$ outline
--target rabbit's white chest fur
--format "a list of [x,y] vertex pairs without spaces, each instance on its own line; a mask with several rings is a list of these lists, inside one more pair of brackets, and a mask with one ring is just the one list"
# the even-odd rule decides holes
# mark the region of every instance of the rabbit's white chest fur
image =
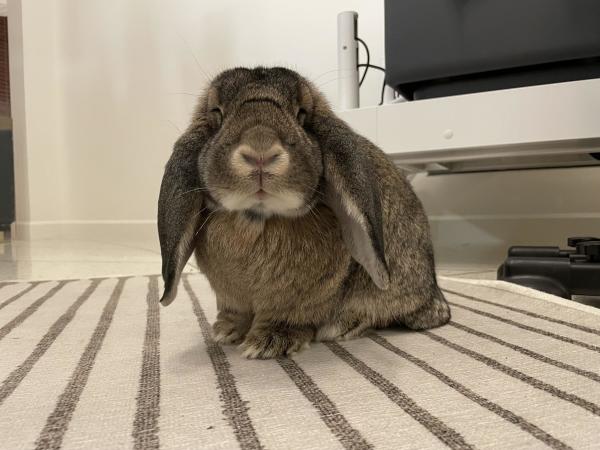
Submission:
[[[351,257],[343,242],[337,220],[329,208],[319,205],[306,215],[294,219],[273,217],[263,222],[250,220],[238,213],[222,212],[214,213],[206,224],[196,248],[196,256],[201,270],[205,273],[217,295],[219,307],[250,310],[269,308],[276,310],[282,308],[299,309],[298,314],[315,314],[320,316],[329,313],[329,309],[335,302],[331,298],[341,292],[339,288],[347,273]],[[320,304],[311,306],[312,301]]]

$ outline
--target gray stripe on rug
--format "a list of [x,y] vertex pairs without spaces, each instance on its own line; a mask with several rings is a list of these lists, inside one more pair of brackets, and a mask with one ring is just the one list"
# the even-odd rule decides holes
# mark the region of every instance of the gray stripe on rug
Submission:
[[480,395],[426,363],[426,362],[403,350],[390,342],[382,336],[377,334],[372,334],[367,336],[373,341],[384,348],[409,361],[435,377],[449,387],[455,390],[470,400],[518,427],[530,434],[551,448],[563,450],[572,448],[535,425],[524,418]]
[[64,314],[59,317],[52,325],[49,330],[40,340],[30,355],[5,379],[0,387],[0,404],[2,404],[7,397],[11,395],[31,370],[35,364],[46,352],[65,328],[75,316],[78,310],[92,294],[99,284],[99,280],[90,284],[87,289],[83,292],[67,310]]
[[311,403],[318,413],[322,420],[337,438],[345,449],[352,450],[365,450],[375,448],[365,440],[358,430],[352,427],[344,416],[338,409],[328,396],[321,390],[307,373],[291,358],[278,358],[278,363],[284,370],[296,385],[300,391]]
[[160,412],[160,349],[159,345],[160,335],[160,310],[158,290],[158,276],[149,276],[148,281],[148,293],[146,299],[147,304],[146,327],[143,349],[143,354],[138,393],[136,400],[136,411],[133,426],[132,436],[134,440],[134,449],[139,450],[160,449],[158,419]]
[[436,334],[429,331],[421,332],[433,340],[442,344],[476,360],[492,368],[521,381],[531,386],[586,410],[595,415],[600,416],[600,406],[573,394],[568,393],[550,384],[528,375],[518,370],[505,365],[494,359],[450,341]]
[[120,278],[104,308],[101,316],[87,345],[67,385],[60,396],[54,409],[47,419],[46,423],[35,444],[37,450],[55,450],[61,448],[64,437],[81,395],[86,385],[97,355],[101,348],[106,334],[110,326],[125,283],[126,279]]
[[26,308],[18,315],[6,324],[0,329],[0,340],[2,340],[5,336],[22,323],[37,310],[41,306],[57,292],[65,286],[69,281],[60,282],[46,293]]
[[40,284],[40,282],[32,282],[31,285],[26,288],[20,292],[14,295],[1,303],[0,304],[0,310],[9,305],[23,296],[32,290]]
[[592,351],[600,353],[600,347],[595,345],[584,342],[562,335],[527,325],[484,311],[454,302],[448,301],[451,306],[461,308],[482,316],[489,318],[529,331],[553,338],[557,340],[585,348]]
[[223,408],[223,414],[232,428],[239,444],[244,449],[263,449],[251,419],[248,413],[249,407],[242,399],[236,385],[236,381],[231,371],[231,367],[226,355],[221,347],[213,339],[210,326],[196,295],[191,286],[186,276],[182,278],[184,287],[192,303],[194,313],[198,322],[209,356],[215,372]]
[[387,379],[352,354],[338,343],[334,342],[324,342],[325,345],[337,356],[382,392],[391,400],[442,442],[452,449],[474,449],[473,446],[467,443],[461,434],[421,407],[401,390]]
[[454,321],[452,321],[447,324],[449,325],[473,335],[483,338],[503,346],[540,361],[582,376],[594,381],[600,382],[600,375],[594,372],[588,371],[560,361],[553,359],[529,349],[513,344],[491,335],[472,328]]
[[[454,291],[446,288],[442,288],[442,291],[446,292],[477,302],[487,304],[522,314],[531,317],[566,326],[581,331],[600,336],[600,330],[595,329],[571,322],[558,319],[522,309],[502,304],[488,300]],[[502,292],[509,292],[495,287],[485,286],[488,288]]]

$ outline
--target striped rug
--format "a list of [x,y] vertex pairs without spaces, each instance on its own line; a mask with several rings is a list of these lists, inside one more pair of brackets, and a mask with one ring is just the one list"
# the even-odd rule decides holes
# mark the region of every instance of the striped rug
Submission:
[[600,448],[600,316],[597,310],[501,282],[441,278],[441,284],[454,310],[451,324],[428,332],[385,330],[354,341],[313,345],[293,359],[258,361],[242,359],[237,348],[218,346],[212,339],[209,325],[216,316],[215,300],[206,280],[198,274],[184,276],[178,299],[165,310],[157,302],[160,281],[156,276],[0,284],[0,447],[4,449],[173,449],[177,448],[220,449],[427,449]]

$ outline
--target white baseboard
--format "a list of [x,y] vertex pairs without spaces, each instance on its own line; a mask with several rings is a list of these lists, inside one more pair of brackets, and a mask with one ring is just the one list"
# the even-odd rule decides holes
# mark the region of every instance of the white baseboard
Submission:
[[17,222],[15,225],[15,231],[12,239],[25,240],[56,239],[88,239],[100,237],[117,240],[128,239],[142,240],[151,239],[158,239],[156,220],[134,220],[130,221],[108,220],[100,220],[96,221],[84,220],[77,221],[45,221]]

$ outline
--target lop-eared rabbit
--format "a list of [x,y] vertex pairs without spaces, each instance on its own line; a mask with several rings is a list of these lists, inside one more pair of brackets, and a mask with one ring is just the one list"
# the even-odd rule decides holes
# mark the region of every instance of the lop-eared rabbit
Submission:
[[183,267],[193,252],[217,297],[218,316],[213,328],[216,342],[239,345],[248,358],[272,358],[295,353],[312,341],[356,338],[368,330],[399,324],[418,331],[442,325],[450,320],[450,309],[437,284],[428,222],[421,204],[401,171],[372,143],[339,119],[313,84],[289,68],[260,68],[236,68],[218,74],[200,99],[191,124],[176,143],[163,175],[158,208],[158,227],[163,261],[162,272],[165,288],[161,303],[166,306],[174,300]]

